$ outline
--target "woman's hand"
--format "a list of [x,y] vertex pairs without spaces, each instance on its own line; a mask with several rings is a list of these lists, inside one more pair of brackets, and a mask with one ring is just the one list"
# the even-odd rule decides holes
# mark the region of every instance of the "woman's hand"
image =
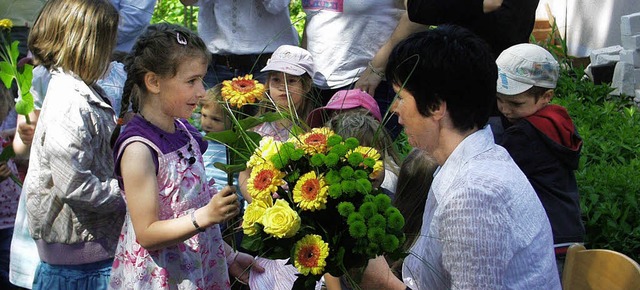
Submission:
[[375,91],[377,87],[382,80],[381,76],[380,76],[372,71],[371,67],[367,67],[363,72],[358,80],[355,84],[355,88],[363,91],[368,93],[369,95],[374,96]]
[[260,273],[264,272],[264,268],[259,265],[255,263],[255,259],[251,256],[245,253],[239,252],[235,252],[227,255],[227,263],[229,267],[229,273],[234,277],[241,283],[248,284],[249,280],[249,275],[250,271],[256,271]]

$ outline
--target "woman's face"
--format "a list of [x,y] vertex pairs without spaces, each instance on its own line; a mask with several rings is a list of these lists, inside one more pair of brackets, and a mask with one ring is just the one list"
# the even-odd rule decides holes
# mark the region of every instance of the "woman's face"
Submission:
[[310,89],[305,86],[302,77],[280,72],[276,72],[269,75],[269,94],[275,103],[277,105],[282,108],[289,108],[290,105],[298,111],[302,106],[303,100],[305,95]]
[[393,87],[395,91],[399,93],[397,97],[392,104],[391,109],[398,117],[399,122],[403,127],[409,143],[414,147],[419,148],[431,153],[434,151],[437,146],[439,137],[438,134],[438,123],[433,116],[429,117],[426,117],[419,113],[414,96],[406,90],[400,90],[400,87],[394,85]]

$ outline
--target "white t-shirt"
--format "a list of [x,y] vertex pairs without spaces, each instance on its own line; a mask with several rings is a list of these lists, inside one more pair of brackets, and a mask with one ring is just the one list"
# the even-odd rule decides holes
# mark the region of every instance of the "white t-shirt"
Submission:
[[307,15],[307,20],[305,30],[306,34],[307,50],[313,55],[316,71],[314,78],[314,84],[319,87],[325,89],[342,87],[354,83],[378,50],[389,38],[396,27],[402,11],[395,0],[327,0],[325,1],[303,1],[303,8]]
[[198,34],[204,41],[209,51],[215,54],[234,54],[238,55],[249,54],[271,53],[282,45],[298,45],[298,35],[289,18],[289,0],[201,0],[196,4],[200,7],[198,15]]

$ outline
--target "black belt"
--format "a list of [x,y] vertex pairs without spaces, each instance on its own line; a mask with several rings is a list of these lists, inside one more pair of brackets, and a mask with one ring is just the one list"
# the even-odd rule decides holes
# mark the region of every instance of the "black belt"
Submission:
[[261,54],[235,55],[224,55],[212,54],[212,61],[214,65],[220,65],[228,67],[230,69],[243,69],[248,71],[253,68],[256,69],[260,69],[266,66],[268,59],[271,57],[272,53],[265,53]]

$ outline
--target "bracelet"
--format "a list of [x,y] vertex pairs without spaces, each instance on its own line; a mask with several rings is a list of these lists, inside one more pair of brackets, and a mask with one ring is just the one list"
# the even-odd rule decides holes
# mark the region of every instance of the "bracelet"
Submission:
[[368,68],[375,74],[382,79],[384,79],[385,75],[384,72],[378,71],[374,68],[370,60],[368,63]]
[[205,232],[205,229],[201,228],[197,222],[196,223],[195,214],[195,210],[191,212],[190,217],[191,215],[191,220],[194,226],[198,232]]
[[227,267],[230,267],[235,261],[239,253],[238,251],[233,251],[229,254],[225,256],[226,260]]

